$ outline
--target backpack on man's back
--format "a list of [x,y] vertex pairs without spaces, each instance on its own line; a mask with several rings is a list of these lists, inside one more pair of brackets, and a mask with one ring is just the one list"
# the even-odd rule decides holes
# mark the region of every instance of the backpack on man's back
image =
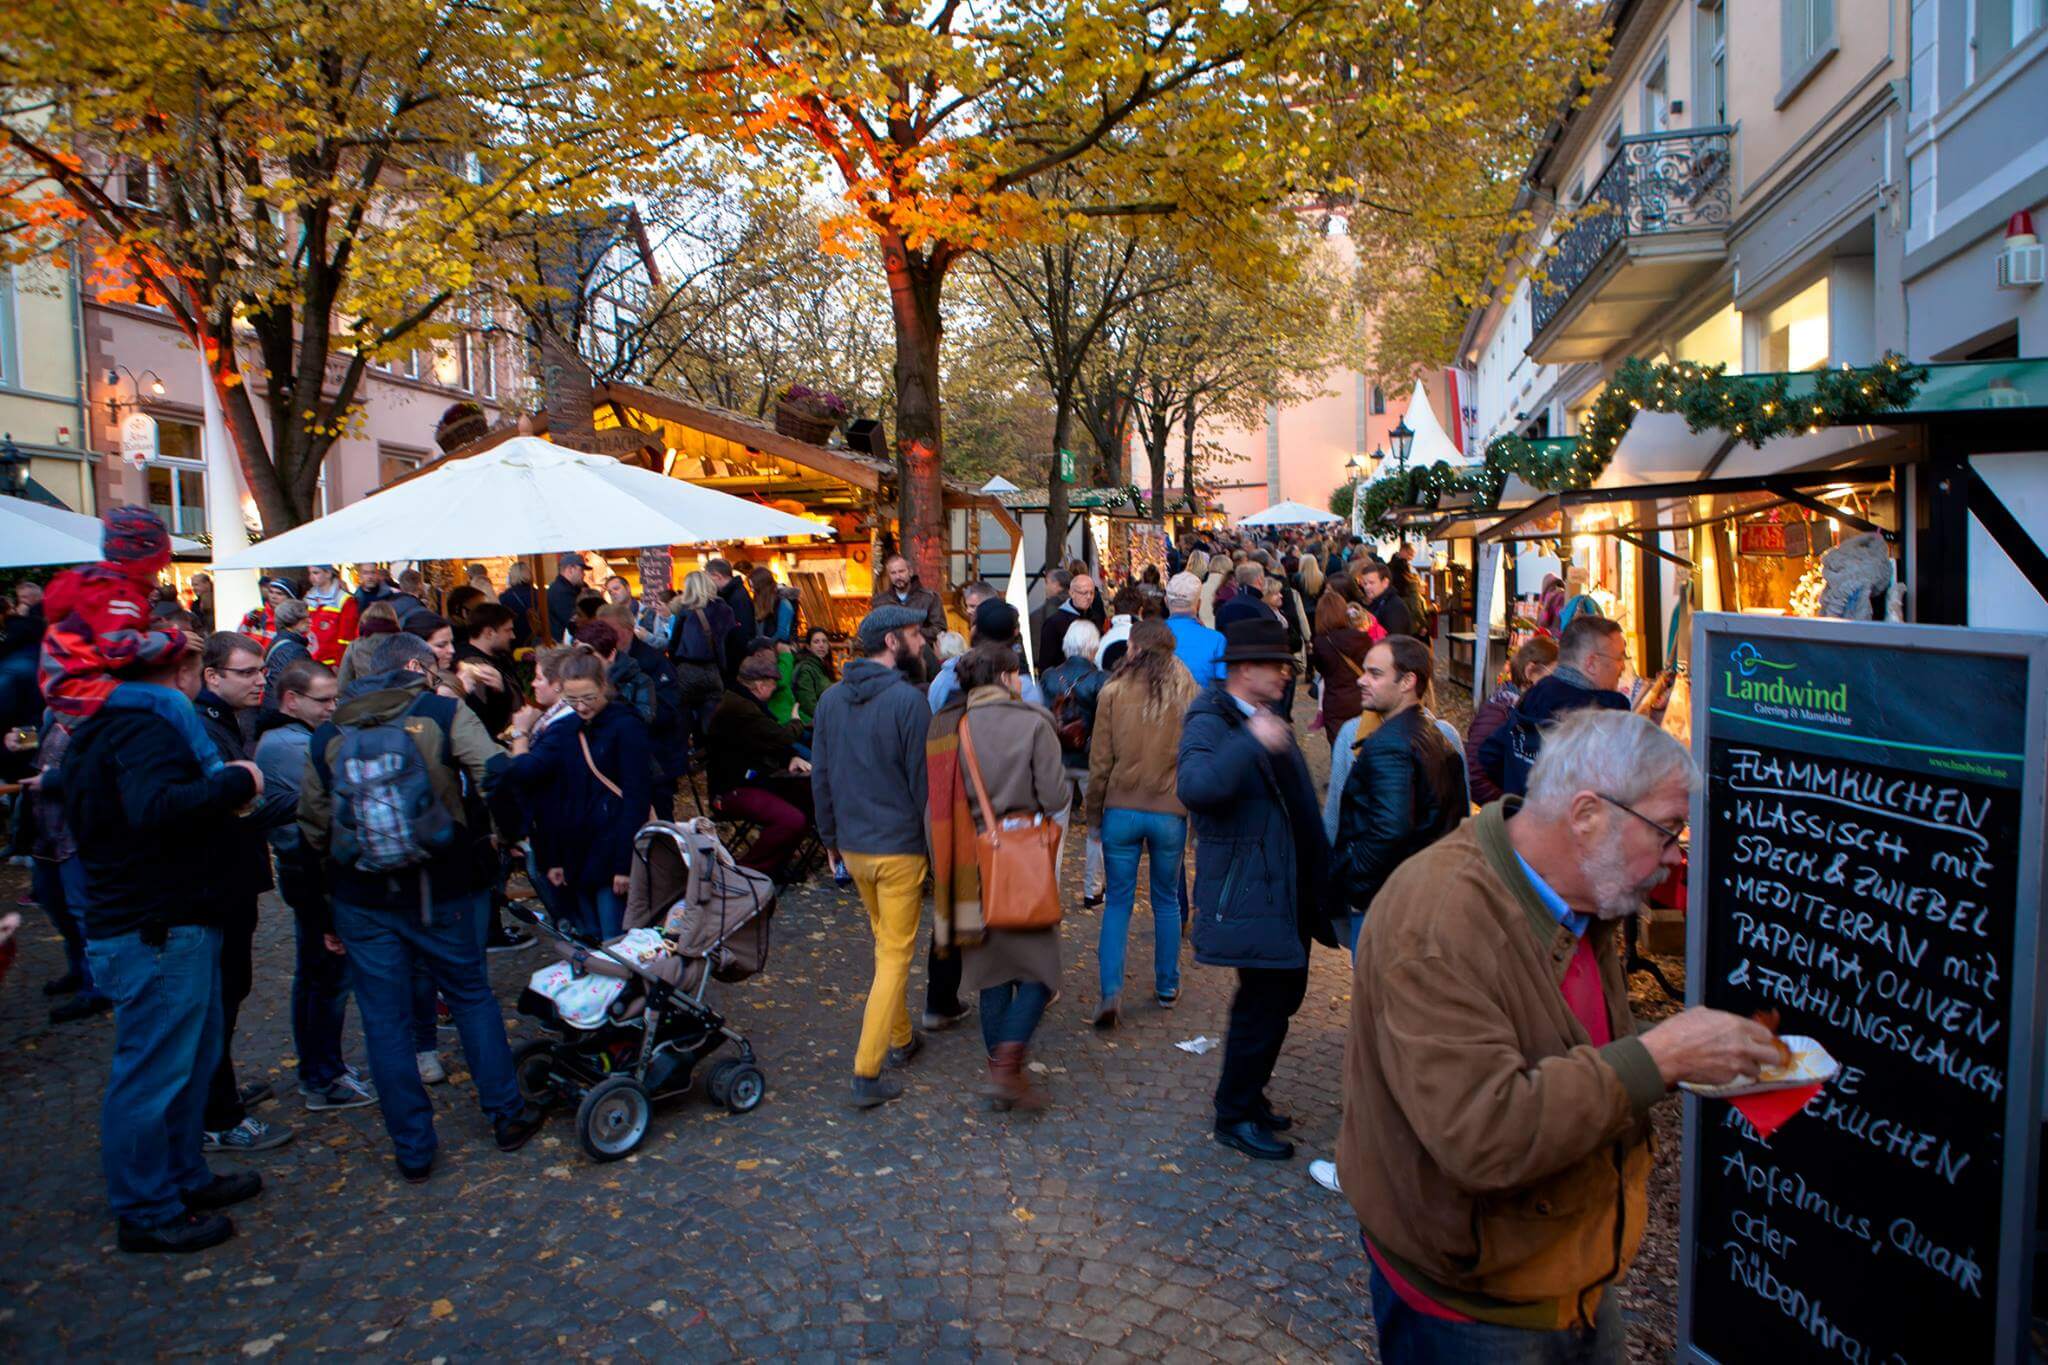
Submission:
[[456,702],[427,693],[392,718],[336,725],[341,735],[332,752],[330,782],[333,805],[331,855],[335,861],[366,873],[383,873],[421,866],[456,847],[464,827],[459,800],[451,806],[435,782],[435,773],[448,765],[448,732]]

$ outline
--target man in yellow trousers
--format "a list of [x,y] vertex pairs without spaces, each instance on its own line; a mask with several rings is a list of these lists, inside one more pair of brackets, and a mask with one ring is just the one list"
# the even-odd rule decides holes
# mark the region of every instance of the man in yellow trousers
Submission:
[[927,780],[925,746],[931,713],[922,691],[907,679],[900,666],[922,654],[924,613],[905,606],[883,604],[864,617],[854,640],[857,657],[848,662],[840,681],[825,691],[818,704],[812,744],[812,781],[816,824],[821,842],[843,858],[867,910],[875,939],[875,965],[854,1065],[851,1104],[869,1109],[901,1096],[901,1083],[884,1075],[884,1068],[906,1066],[924,1042],[912,1028],[906,997],[928,866],[926,819]]

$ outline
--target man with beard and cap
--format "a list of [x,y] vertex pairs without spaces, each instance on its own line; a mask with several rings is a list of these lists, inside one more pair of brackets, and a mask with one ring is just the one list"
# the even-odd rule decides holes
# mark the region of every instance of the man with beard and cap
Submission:
[[1752,1076],[1777,1058],[1770,1030],[1742,1016],[1695,1006],[1638,1035],[1621,962],[1619,925],[1684,857],[1680,845],[1698,775],[1685,748],[1641,716],[1583,709],[1560,720],[1546,738],[1523,798],[1507,797],[1401,864],[1373,901],[1356,948],[1337,1167],[1371,1261],[1371,1301],[1383,1360],[1623,1360],[1624,1334],[1615,1288],[1636,1253],[1646,1223],[1652,1106],[1680,1082],[1719,1083]]

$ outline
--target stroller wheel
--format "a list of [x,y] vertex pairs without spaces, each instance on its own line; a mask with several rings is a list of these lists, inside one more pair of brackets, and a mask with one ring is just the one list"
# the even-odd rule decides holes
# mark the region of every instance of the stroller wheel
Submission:
[[552,1040],[541,1039],[526,1041],[513,1051],[512,1058],[516,1084],[522,1100],[537,1106],[547,1106],[556,1102],[558,1098],[554,1069],[554,1044]]
[[579,1109],[577,1121],[579,1139],[585,1151],[597,1162],[617,1160],[631,1153],[643,1139],[648,1129],[651,1113],[649,1097],[636,1079],[624,1074],[606,1078],[587,1092]]
[[736,1070],[745,1063],[736,1058],[725,1058],[714,1064],[709,1070],[705,1079],[705,1091],[713,1103],[721,1105],[729,1104],[731,1078]]
[[730,1111],[736,1114],[750,1112],[760,1104],[765,1094],[765,1078],[759,1068],[749,1063],[741,1063],[728,1077],[723,1102]]

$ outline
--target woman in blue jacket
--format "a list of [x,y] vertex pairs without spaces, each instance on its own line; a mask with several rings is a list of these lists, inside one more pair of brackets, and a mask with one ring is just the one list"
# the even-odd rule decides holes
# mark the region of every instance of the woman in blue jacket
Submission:
[[556,687],[576,718],[549,725],[536,742],[532,737],[532,712],[515,722],[509,782],[527,807],[536,868],[556,888],[576,927],[594,942],[620,936],[635,835],[650,816],[649,729],[631,707],[614,704],[603,660],[581,648],[556,667]]

